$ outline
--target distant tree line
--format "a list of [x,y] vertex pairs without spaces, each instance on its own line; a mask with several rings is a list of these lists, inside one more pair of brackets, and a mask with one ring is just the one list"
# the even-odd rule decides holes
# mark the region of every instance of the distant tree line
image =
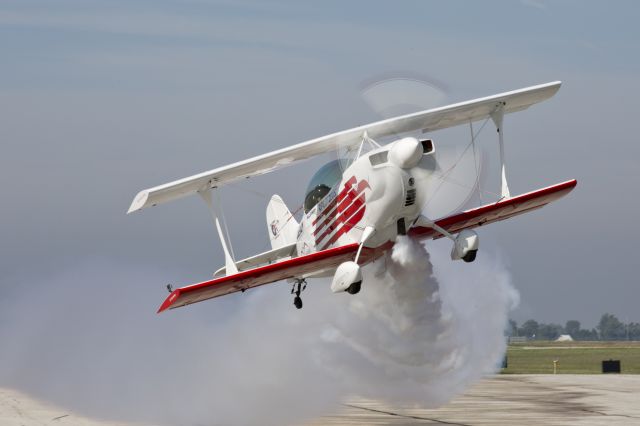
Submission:
[[520,326],[513,320],[509,320],[509,326],[507,331],[507,335],[525,337],[528,339],[543,340],[554,340],[563,334],[568,334],[575,340],[640,340],[640,323],[631,322],[626,324],[622,322],[613,314],[605,313],[602,316],[597,326],[591,329],[583,329],[580,322],[576,320],[568,320],[564,326],[559,324],[549,323],[539,323],[532,319],[526,321]]

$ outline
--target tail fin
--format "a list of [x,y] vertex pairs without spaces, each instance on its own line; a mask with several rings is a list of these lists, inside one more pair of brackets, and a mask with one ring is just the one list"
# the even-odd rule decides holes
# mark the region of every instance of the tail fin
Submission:
[[296,242],[299,225],[279,195],[273,195],[267,207],[266,214],[267,225],[272,249],[276,249]]

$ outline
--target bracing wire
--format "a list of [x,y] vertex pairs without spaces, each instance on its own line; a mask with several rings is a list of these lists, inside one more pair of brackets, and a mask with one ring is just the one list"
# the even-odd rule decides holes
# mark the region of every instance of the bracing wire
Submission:
[[[442,179],[431,196],[422,206],[422,211],[426,208],[435,197],[441,188],[445,181],[453,183],[457,183],[449,179],[448,175],[455,169],[462,159],[466,153],[472,146],[475,148],[474,142],[476,137],[478,136],[485,126],[490,118],[491,117],[487,117],[482,124],[476,133],[472,135],[471,141],[467,145],[463,151],[453,164],[439,176]],[[459,185],[468,189],[474,189],[461,184]],[[488,193],[493,193],[490,191],[484,191]],[[479,192],[483,190],[478,189]]]
[[476,180],[478,183],[478,190],[477,192],[480,205],[482,204],[481,189],[480,191],[479,185],[480,175],[479,177],[478,165],[476,156],[475,137],[473,130],[473,125],[472,121],[469,122],[470,128],[471,141],[473,148],[474,163],[476,175]]

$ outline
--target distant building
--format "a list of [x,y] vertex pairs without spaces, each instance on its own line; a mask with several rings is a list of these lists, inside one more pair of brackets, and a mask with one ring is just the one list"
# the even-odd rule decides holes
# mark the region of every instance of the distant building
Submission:
[[555,341],[560,342],[570,341],[574,341],[574,340],[571,335],[567,334],[563,334],[559,336]]

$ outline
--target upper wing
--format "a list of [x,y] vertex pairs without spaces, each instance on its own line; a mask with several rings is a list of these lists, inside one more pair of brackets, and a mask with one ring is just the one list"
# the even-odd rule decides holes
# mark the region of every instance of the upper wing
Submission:
[[148,189],[140,191],[134,199],[129,209],[129,213],[150,206],[174,200],[197,191],[220,186],[244,178],[267,173],[295,162],[343,147],[353,146],[360,143],[365,131],[372,139],[395,134],[420,130],[427,132],[446,128],[486,118],[500,105],[504,105],[504,114],[523,110],[534,104],[550,98],[559,90],[561,82],[552,82],[544,84],[450,105],[384,120],[335,133],[215,169]]
[[[495,203],[468,210],[437,220],[436,224],[451,233],[456,233],[464,229],[472,228],[502,220],[539,208],[562,197],[570,192],[577,184],[576,179],[565,182],[499,201]],[[414,227],[409,231],[410,235],[422,238],[440,238],[444,236],[430,227]]]
[[297,257],[266,265],[227,276],[195,284],[174,290],[159,308],[158,312],[183,306],[216,297],[274,282],[289,278],[298,277],[325,269],[337,267],[340,263],[352,259],[358,248],[358,244],[352,244],[329,249]]

